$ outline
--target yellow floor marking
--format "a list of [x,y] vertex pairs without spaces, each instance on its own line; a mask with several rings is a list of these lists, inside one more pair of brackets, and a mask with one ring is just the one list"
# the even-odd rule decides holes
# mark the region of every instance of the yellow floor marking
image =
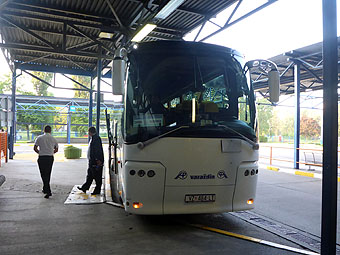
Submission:
[[314,177],[314,173],[309,173],[301,171],[295,171],[295,175],[297,175],[309,177]]
[[219,233],[225,235],[232,236],[237,238],[244,239],[250,241],[259,243],[263,240],[259,239],[242,235],[240,234],[234,233],[227,231],[219,229],[209,227],[200,225],[193,225],[193,226],[206,230]]
[[223,230],[205,226],[197,224],[190,224],[191,226],[205,230],[225,235],[230,236],[241,239],[269,246],[280,249],[296,252],[301,254],[314,255],[318,255],[318,253],[313,252],[296,248],[271,242],[260,239],[247,236]]
[[268,170],[272,170],[278,172],[279,170],[279,168],[278,167],[268,166],[267,167]]

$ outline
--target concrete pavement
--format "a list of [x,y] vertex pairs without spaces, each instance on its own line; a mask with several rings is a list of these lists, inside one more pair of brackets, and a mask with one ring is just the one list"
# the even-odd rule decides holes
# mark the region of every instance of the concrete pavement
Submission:
[[[19,254],[151,254],[260,254],[297,254],[292,252],[262,245],[236,238],[202,230],[190,226],[189,224],[198,224],[208,226],[297,248],[301,247],[263,229],[257,227],[227,213],[209,215],[139,216],[126,214],[123,209],[104,204],[86,205],[63,205],[73,186],[81,183],[85,180],[87,160],[83,158],[75,160],[56,160],[53,170],[51,183],[53,196],[45,200],[41,191],[41,181],[37,165],[32,151],[30,158],[17,159],[18,154],[0,169],[0,173],[6,176],[7,180],[0,188],[0,255]],[[261,198],[266,191],[262,192],[260,187],[258,201],[262,203],[268,203],[265,197]],[[260,180],[260,185],[269,188],[270,185],[264,185]],[[268,209],[259,207],[260,211]]]

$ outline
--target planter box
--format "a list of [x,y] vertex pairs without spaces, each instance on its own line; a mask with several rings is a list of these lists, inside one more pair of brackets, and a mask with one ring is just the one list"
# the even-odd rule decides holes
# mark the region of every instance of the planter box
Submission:
[[69,146],[64,149],[64,154],[65,158],[70,159],[79,159],[81,157],[82,151],[81,149],[73,146]]

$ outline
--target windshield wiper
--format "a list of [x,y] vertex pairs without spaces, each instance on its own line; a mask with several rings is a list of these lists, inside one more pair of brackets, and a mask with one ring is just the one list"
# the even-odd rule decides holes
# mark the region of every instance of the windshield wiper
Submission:
[[223,125],[217,125],[220,127],[224,128],[237,134],[240,136],[251,145],[254,150],[258,150],[259,148],[259,144],[254,142],[245,136],[233,129],[227,126]]
[[143,142],[139,142],[137,145],[138,148],[141,149],[142,149],[148,145],[156,141],[162,137],[163,137],[177,131],[177,130],[185,128],[189,128],[189,126],[181,126],[177,128],[160,135],[150,139]]

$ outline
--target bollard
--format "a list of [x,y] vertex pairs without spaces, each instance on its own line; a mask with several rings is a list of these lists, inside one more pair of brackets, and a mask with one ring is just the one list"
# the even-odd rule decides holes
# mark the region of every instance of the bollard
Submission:
[[6,179],[5,176],[1,175],[0,176],[0,186],[4,183]]

